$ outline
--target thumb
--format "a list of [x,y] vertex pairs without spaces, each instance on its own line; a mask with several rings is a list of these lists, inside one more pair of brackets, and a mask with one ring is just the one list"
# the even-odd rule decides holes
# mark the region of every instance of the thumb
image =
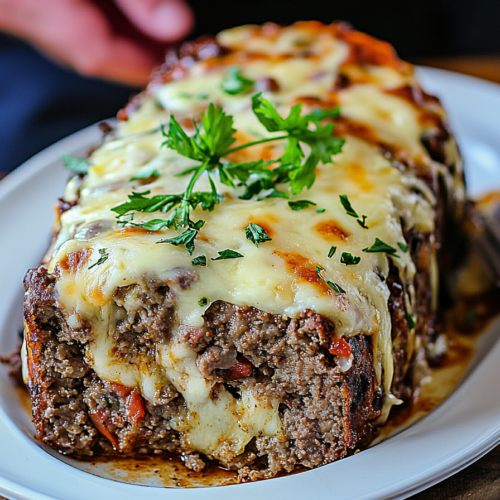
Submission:
[[115,2],[136,27],[140,29],[143,33],[157,40],[165,42],[170,42],[179,40],[185,37],[192,29],[194,22],[194,17],[191,9],[187,3],[183,0],[115,0]]

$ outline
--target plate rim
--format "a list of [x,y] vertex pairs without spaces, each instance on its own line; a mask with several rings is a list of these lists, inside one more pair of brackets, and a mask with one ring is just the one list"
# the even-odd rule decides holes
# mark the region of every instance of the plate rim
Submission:
[[[416,481],[413,476],[377,492],[387,499],[406,498],[430,487],[464,469],[489,452],[500,443],[500,420],[496,426],[484,434],[480,440],[436,466],[433,474],[421,473],[422,477]],[[0,185],[0,201],[27,182],[36,174],[45,169],[58,157],[61,150],[73,151],[87,147],[100,138],[96,123],[72,134],[51,145],[28,160],[1,180]],[[500,97],[500,85],[492,82],[442,69],[418,66],[416,72],[426,80],[436,78],[453,79],[456,84],[470,85],[494,92]],[[35,445],[11,419],[0,404],[0,426],[4,424],[16,439],[23,438],[45,458],[50,457],[60,464],[86,476],[98,485],[102,482],[110,483],[110,480],[75,469],[47,453],[40,447]],[[0,476],[0,492],[13,498],[37,500],[59,500],[59,497],[49,495]],[[496,341],[492,347],[491,351],[455,389],[451,395],[439,406],[410,428],[402,432],[399,436],[413,429],[427,419],[429,415],[436,415],[440,407],[456,398],[463,386],[467,384],[483,364],[496,353],[500,354],[500,341]],[[242,492],[244,486],[257,485],[268,485],[281,482],[289,478],[300,476],[305,478],[315,472],[336,465],[333,463],[298,475],[272,479],[256,483],[226,486],[222,488],[215,488],[220,494],[222,490],[231,491],[236,487]],[[182,491],[187,491],[193,494],[198,491],[206,492],[208,488],[199,488],[195,490],[189,490],[149,487],[158,490],[163,490],[171,494],[180,496]],[[144,492],[144,487],[139,484],[112,483],[120,486],[115,489],[132,488]],[[383,497],[363,495],[354,497],[360,500],[364,500]],[[380,444],[390,446],[391,439]],[[341,462],[350,462],[349,457]]]

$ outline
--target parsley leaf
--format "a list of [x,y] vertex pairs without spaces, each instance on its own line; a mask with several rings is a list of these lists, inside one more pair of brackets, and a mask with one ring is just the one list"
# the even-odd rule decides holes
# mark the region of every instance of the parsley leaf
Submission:
[[193,266],[204,267],[205,267],[207,263],[205,255],[201,255],[193,259],[191,262]]
[[198,302],[199,307],[200,306],[204,306],[208,305],[209,301],[210,300],[206,297],[202,297]]
[[317,213],[323,213],[327,210],[324,208],[319,208],[321,209],[317,209],[316,212]]
[[193,255],[192,254],[195,248],[194,241],[198,233],[198,231],[189,227],[186,231],[173,238],[159,240],[157,243],[167,243],[171,244],[175,246],[184,245],[189,255]]
[[352,217],[357,218],[359,217],[357,213],[353,208],[347,195],[340,195],[339,197],[341,203],[345,210],[347,214],[348,215]]
[[226,74],[221,84],[222,90],[228,94],[233,95],[252,92],[255,82],[252,80],[243,76],[241,68],[238,66],[233,66],[228,69]]
[[407,245],[400,242],[397,243],[397,244],[400,249],[405,253],[407,253],[409,248]]
[[341,260],[340,261],[341,263],[349,266],[350,265],[355,265],[359,263],[361,259],[361,257],[357,256],[353,256],[353,255],[347,252],[343,252],[341,256]]
[[65,154],[61,154],[61,158],[64,164],[64,168],[74,173],[83,175],[88,173],[89,163],[88,159],[80,158],[76,157]]
[[352,205],[347,195],[340,195],[339,197],[342,205],[347,215],[357,219],[357,223],[364,229],[368,229],[368,225],[367,227],[365,223],[368,216],[364,215],[360,218],[359,216],[352,206]]
[[227,249],[217,253],[220,255],[216,258],[215,258],[210,259],[216,261],[218,260],[235,259],[244,257],[243,255],[235,251],[228,249]]
[[337,248],[336,246],[332,246],[330,249],[328,254],[328,258],[332,258],[336,252]]
[[257,199],[260,200],[271,198],[280,198],[289,199],[290,197],[289,193],[282,191],[274,189],[266,195],[260,198]]
[[325,269],[319,266],[316,266],[316,270],[318,278],[322,281],[336,293],[339,294],[344,294],[346,293],[344,289],[339,285],[336,283],[326,280],[321,276],[321,272]]
[[416,325],[416,323],[414,319],[412,314],[408,313],[406,315],[407,322],[408,320],[408,325],[410,329],[414,329]]
[[117,219],[117,225],[120,227],[124,227],[128,224],[132,222],[134,218],[134,213],[130,213],[130,214],[122,216],[118,216]]
[[397,254],[397,249],[387,244],[378,238],[376,238],[372,246],[364,249],[361,251],[368,253],[386,253],[393,257],[400,258]]
[[154,219],[143,223],[136,223],[130,222],[130,225],[135,227],[139,227],[147,230],[155,232],[160,230],[164,227],[169,227],[171,223],[167,220],[158,219]]
[[363,214],[362,219],[357,219],[357,222],[362,228],[367,229],[368,229],[368,225],[367,227],[365,223],[368,216],[364,215]]
[[297,211],[305,209],[309,207],[310,206],[316,206],[317,204],[309,200],[297,200],[295,201],[289,201],[288,204],[292,210]]
[[267,242],[272,240],[267,233],[262,227],[258,225],[253,223],[249,223],[249,225],[245,229],[245,234],[247,239],[253,243],[258,247],[260,243]]
[[109,256],[106,249],[104,248],[100,248],[99,251],[100,256],[97,262],[88,267],[89,270],[96,266],[103,264],[108,258]]

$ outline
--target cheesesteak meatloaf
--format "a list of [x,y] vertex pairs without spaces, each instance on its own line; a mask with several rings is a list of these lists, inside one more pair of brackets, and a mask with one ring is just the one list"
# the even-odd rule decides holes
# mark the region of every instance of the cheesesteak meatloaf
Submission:
[[168,56],[146,90],[119,113],[119,122],[87,159],[63,158],[74,173],[58,206],[53,243],[41,266],[28,272],[25,281],[25,372],[33,404],[33,419],[40,438],[58,451],[80,457],[119,452],[128,455],[178,453],[190,469],[201,470],[209,458],[226,467],[271,474],[301,466],[315,467],[340,459],[367,445],[377,427],[385,423],[392,406],[403,404],[415,395],[423,368],[444,354],[447,340],[437,330],[440,308],[438,285],[453,268],[453,249],[459,240],[464,198],[462,162],[439,100],[423,92],[410,65],[399,60],[391,46],[341,24],[299,23],[286,27],[272,25],[239,27],[184,45]]

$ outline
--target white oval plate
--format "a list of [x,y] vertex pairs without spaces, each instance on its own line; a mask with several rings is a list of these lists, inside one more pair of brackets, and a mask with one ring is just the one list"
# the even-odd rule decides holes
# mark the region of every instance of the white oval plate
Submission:
[[[100,478],[77,469],[63,462],[34,439],[34,430],[16,391],[8,380],[5,367],[0,367],[0,493],[14,499],[40,500],[45,499],[78,500],[119,498],[123,500],[152,499],[183,499],[224,500],[266,498],[293,500],[308,498],[313,491],[315,496],[348,500],[405,498],[434,484],[457,472],[482,456],[500,442],[500,343],[495,342],[500,330],[498,320],[481,339],[478,352],[466,379],[446,401],[417,424],[380,444],[342,461],[296,475],[252,483],[214,488],[170,489],[132,485]],[[48,245],[50,228],[53,220],[52,205],[62,191],[68,175],[60,168],[59,153],[78,154],[101,139],[97,127],[93,126],[64,139],[34,157],[0,183],[0,265],[2,286],[0,290],[0,353],[14,348],[21,324],[22,280],[27,269],[37,265]],[[452,126],[458,137],[466,162],[469,190],[472,195],[500,188],[500,87],[477,79],[439,70],[423,68],[419,70],[425,90],[440,96],[450,113]]]

